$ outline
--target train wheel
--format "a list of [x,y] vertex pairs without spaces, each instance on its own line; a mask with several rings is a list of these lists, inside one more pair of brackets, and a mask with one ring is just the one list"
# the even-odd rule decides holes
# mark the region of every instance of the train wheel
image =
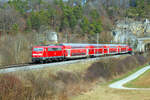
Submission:
[[64,61],[64,58],[60,58],[60,61]]
[[39,62],[42,64],[45,62],[42,60]]

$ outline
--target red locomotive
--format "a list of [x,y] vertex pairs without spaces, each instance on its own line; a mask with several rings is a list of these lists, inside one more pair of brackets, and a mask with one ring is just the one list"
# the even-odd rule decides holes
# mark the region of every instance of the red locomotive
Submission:
[[87,57],[94,57],[104,55],[121,54],[126,53],[130,53],[132,52],[132,48],[125,44],[86,44],[70,43],[65,43],[56,45],[41,46],[37,46],[33,47],[32,52],[32,61],[33,63],[37,62],[41,62],[41,63],[45,62],[49,62],[54,60],[59,61],[66,59],[71,59]]

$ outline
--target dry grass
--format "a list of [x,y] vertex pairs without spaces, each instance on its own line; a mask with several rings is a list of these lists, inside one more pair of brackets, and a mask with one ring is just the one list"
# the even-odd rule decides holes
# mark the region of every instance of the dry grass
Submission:
[[73,97],[69,99],[72,100],[150,100],[150,91],[143,91],[127,90],[123,90],[111,89],[106,86],[101,86],[99,83],[93,90],[83,94],[76,97]]
[[[18,80],[15,86],[14,84],[13,87],[17,87],[17,90],[20,89],[17,84],[21,84],[21,92],[19,92],[22,98],[22,100],[35,100],[69,100],[71,97],[76,96],[80,94],[89,93],[86,91],[90,91],[98,82],[102,83],[113,78],[113,76],[119,75],[129,71],[129,70],[133,69],[138,65],[142,65],[140,64],[145,63],[145,57],[144,60],[138,60],[139,56],[138,57],[134,56],[129,56],[125,57],[110,59],[105,59],[95,62],[81,62],[77,64],[64,65],[60,66],[45,68],[41,70],[37,70],[25,72],[21,71],[22,72],[16,72],[9,74],[12,78],[13,79]],[[8,95],[6,95],[10,93],[8,92],[4,93],[7,94],[4,96],[12,97]],[[9,77],[7,82],[11,83],[12,79],[11,81]],[[16,91],[12,89],[11,93],[16,93]],[[0,81],[2,85],[3,86],[5,82]],[[16,96],[16,100],[20,98]],[[90,98],[89,98],[89,100],[95,100]],[[4,78],[0,78],[1,81]],[[8,91],[8,88],[5,89]],[[111,94],[114,95],[115,98],[115,94]],[[120,65],[117,64],[122,64]],[[6,86],[7,88],[7,83]]]
[[51,67],[42,69],[42,70],[48,72],[46,71],[51,72],[54,74],[55,74],[60,71],[74,72],[82,73],[83,72],[96,61],[91,61],[89,62],[80,62],[76,64],[63,65],[59,66],[61,65],[55,67]]
[[11,76],[17,77],[22,83],[24,83],[23,87],[22,88],[26,90],[21,92],[27,92],[26,96],[30,99],[28,100],[34,100],[32,99],[41,100],[45,100],[43,99],[50,100],[66,100],[73,95],[77,95],[78,93],[85,92],[91,88],[93,84],[87,83],[86,84],[82,78],[84,72],[94,61],[90,62],[81,62],[77,64],[64,65],[60,66],[45,68],[41,70],[37,70],[25,72],[23,71],[19,72],[15,72],[11,73]]

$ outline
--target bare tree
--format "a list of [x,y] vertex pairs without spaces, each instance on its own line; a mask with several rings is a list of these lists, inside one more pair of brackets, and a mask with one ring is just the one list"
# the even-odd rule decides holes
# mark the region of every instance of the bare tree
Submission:
[[0,20],[0,31],[4,32],[5,33],[10,31],[13,27],[13,25],[17,25],[17,26],[20,30],[24,28],[25,27],[25,23],[23,19],[24,18],[21,18],[20,14],[17,12],[12,8],[11,9],[8,5],[8,7],[0,10],[0,15],[1,13]]

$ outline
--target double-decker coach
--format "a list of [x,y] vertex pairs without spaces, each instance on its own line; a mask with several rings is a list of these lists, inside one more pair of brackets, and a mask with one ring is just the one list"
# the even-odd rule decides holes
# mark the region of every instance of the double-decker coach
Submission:
[[65,59],[71,59],[78,58],[87,57],[89,54],[89,48],[90,48],[88,44],[84,44],[70,43],[64,43],[59,45],[63,46],[64,50],[64,55]]

